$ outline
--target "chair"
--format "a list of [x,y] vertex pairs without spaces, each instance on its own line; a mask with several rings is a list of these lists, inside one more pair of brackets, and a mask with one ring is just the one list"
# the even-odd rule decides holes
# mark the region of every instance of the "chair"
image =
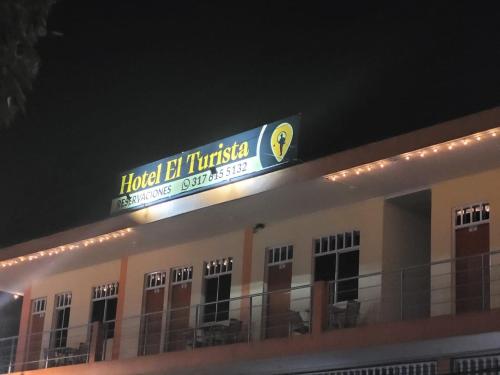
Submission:
[[333,328],[349,328],[357,326],[360,308],[360,302],[355,300],[351,300],[349,301],[343,301],[337,304],[330,306],[330,326]]
[[353,327],[357,326],[360,308],[360,302],[355,300],[350,300],[352,301],[348,301],[346,309],[345,320],[345,327]]
[[226,332],[226,336],[225,343],[236,343],[242,341],[241,339],[242,325],[242,321],[237,319],[231,318],[228,326]]
[[308,328],[299,312],[290,310],[289,316],[290,332],[291,333],[305,334],[309,331]]

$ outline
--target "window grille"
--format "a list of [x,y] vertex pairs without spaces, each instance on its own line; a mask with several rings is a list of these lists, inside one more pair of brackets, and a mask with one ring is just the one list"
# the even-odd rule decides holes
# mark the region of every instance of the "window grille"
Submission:
[[32,314],[37,314],[44,313],[46,310],[46,299],[45,297],[43,298],[34,299],[32,302]]
[[173,269],[172,270],[172,285],[179,284],[184,282],[188,282],[192,280],[193,268],[192,266],[188,267],[181,267]]
[[369,367],[356,368],[337,370],[322,371],[304,374],[305,375],[437,375],[437,365],[435,361],[430,361],[428,362],[406,363],[398,364]]
[[271,265],[289,262],[292,261],[293,257],[293,245],[290,245],[286,246],[270,248],[268,250],[268,264]]
[[93,300],[96,300],[103,299],[111,297],[118,295],[119,282],[114,282],[113,283],[109,283],[94,287],[93,290]]
[[314,255],[318,256],[337,251],[346,250],[344,251],[358,249],[360,245],[360,232],[356,230],[354,231],[335,234],[336,235],[325,236],[314,240]]
[[72,295],[71,291],[66,293],[63,293],[56,295],[56,309],[62,309],[71,305]]
[[229,258],[224,258],[210,261],[205,263],[205,269],[204,273],[205,277],[208,277],[214,275],[219,275],[225,273],[229,273],[232,271],[233,263],[233,258],[231,257],[227,257]]
[[465,358],[454,359],[452,363],[453,373],[458,374],[497,374],[500,369],[500,353],[495,355],[490,355],[473,357]]
[[146,285],[145,289],[155,289],[166,285],[166,272],[162,271],[158,271],[160,272],[153,272],[146,275]]
[[477,225],[483,223],[489,222],[490,214],[490,203],[481,203],[477,204],[463,207],[455,210],[455,228],[463,227],[471,225]]

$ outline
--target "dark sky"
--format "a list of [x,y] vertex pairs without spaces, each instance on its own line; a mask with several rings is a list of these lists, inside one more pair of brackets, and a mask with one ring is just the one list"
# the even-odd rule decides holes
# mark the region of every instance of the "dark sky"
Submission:
[[299,112],[303,114],[299,154],[305,160],[470,113],[500,105],[500,2],[472,1],[397,2],[325,1],[235,1],[229,4],[213,2],[138,0],[64,0],[55,5],[49,20],[49,30],[63,32],[64,37],[50,36],[39,43],[42,67],[33,92],[29,95],[26,115],[19,117],[11,129],[0,131],[0,196],[2,200],[0,215],[0,246],[30,239],[107,217],[118,172],[246,130]]

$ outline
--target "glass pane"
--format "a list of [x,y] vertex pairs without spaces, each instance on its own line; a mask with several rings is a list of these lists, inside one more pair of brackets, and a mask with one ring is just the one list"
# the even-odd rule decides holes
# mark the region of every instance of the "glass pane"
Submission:
[[315,258],[315,281],[325,280],[329,281],[334,279],[335,274],[336,254],[329,254],[321,256]]
[[117,298],[106,299],[106,315],[105,320],[108,321],[114,321],[116,317],[117,299]]
[[334,251],[336,249],[335,244],[336,246],[336,240],[335,236],[330,236],[329,240],[330,242],[329,246],[330,245],[329,249],[330,251]]
[[93,301],[91,322],[101,321],[102,323],[104,316],[104,310],[105,302],[104,300],[101,300],[97,301]]
[[467,224],[471,223],[471,216],[472,210],[471,208],[467,208],[465,211],[465,213],[463,219],[463,224]]
[[56,325],[56,329],[64,328],[64,310],[57,310]]
[[[218,283],[218,277],[207,279],[205,281],[205,302],[208,303],[217,301]],[[216,305],[214,302],[213,304],[209,304],[204,306],[204,317],[203,321],[208,322],[215,321]]]
[[279,262],[279,255],[280,257],[279,249],[277,248],[275,249],[274,250],[274,262]]
[[64,317],[62,323],[62,327],[60,328],[68,328],[69,324],[70,311],[70,307],[68,307],[64,309]]
[[473,216],[472,218],[473,222],[477,222],[481,220],[481,210],[479,205],[473,207]]
[[328,251],[328,237],[323,237],[321,240],[321,252],[325,252]]
[[337,237],[337,249],[343,249],[344,247],[344,241],[343,234],[338,234]]
[[489,219],[490,211],[490,205],[488,204],[484,204],[482,207],[482,218],[483,220],[487,220]]
[[[230,298],[231,282],[231,274],[228,274],[220,276],[219,281],[219,294],[218,299],[219,301],[223,300],[227,300]],[[218,303],[217,306],[217,315],[216,320],[219,321],[229,320],[229,301],[226,302]]]
[[[339,258],[338,279],[342,279],[354,277],[359,275],[359,251],[353,251],[345,253],[339,254]],[[337,288],[337,301],[353,300],[358,298],[358,278],[348,280],[339,282]]]
[[291,259],[293,259],[293,246],[289,246],[288,249],[288,257],[289,261]]
[[287,259],[287,249],[286,247],[282,247],[280,253],[281,253],[280,258],[281,261],[286,261]]
[[456,226],[460,226],[462,223],[462,211],[460,210],[456,210],[455,215],[456,213],[456,217],[455,224]]
[[269,249],[268,254],[268,263],[273,263],[273,249]]
[[318,254],[320,251],[320,241],[321,240],[318,239],[314,240],[314,250],[315,254]]
[[353,246],[360,246],[360,232],[358,231],[354,231],[353,234]]
[[352,233],[350,232],[346,232],[345,235],[345,248],[349,248],[352,247]]

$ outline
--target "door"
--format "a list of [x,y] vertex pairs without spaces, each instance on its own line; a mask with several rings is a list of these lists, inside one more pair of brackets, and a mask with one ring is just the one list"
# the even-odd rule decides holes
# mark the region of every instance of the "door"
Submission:
[[145,290],[144,313],[141,325],[141,344],[140,346],[141,350],[140,355],[145,355],[158,354],[161,350],[162,326],[164,313],[163,312],[165,288],[163,287],[159,287],[157,288]]
[[267,338],[287,337],[289,335],[291,314],[290,309],[290,291],[292,275],[292,262],[287,262],[276,265],[268,266],[267,287],[269,293],[267,296],[266,333]]
[[481,254],[489,252],[489,223],[486,223],[457,229],[455,238],[456,242],[456,313],[475,311],[479,311],[489,309],[489,255],[479,256]]
[[32,300],[32,311],[30,325],[30,329],[28,339],[26,361],[28,362],[25,369],[29,370],[38,369],[41,356],[43,333],[45,314],[45,299],[41,300]]
[[168,325],[168,338],[167,351],[186,350],[187,342],[191,342],[193,333],[189,330],[190,305],[191,299],[191,282],[185,282],[172,285],[171,289],[169,322]]

